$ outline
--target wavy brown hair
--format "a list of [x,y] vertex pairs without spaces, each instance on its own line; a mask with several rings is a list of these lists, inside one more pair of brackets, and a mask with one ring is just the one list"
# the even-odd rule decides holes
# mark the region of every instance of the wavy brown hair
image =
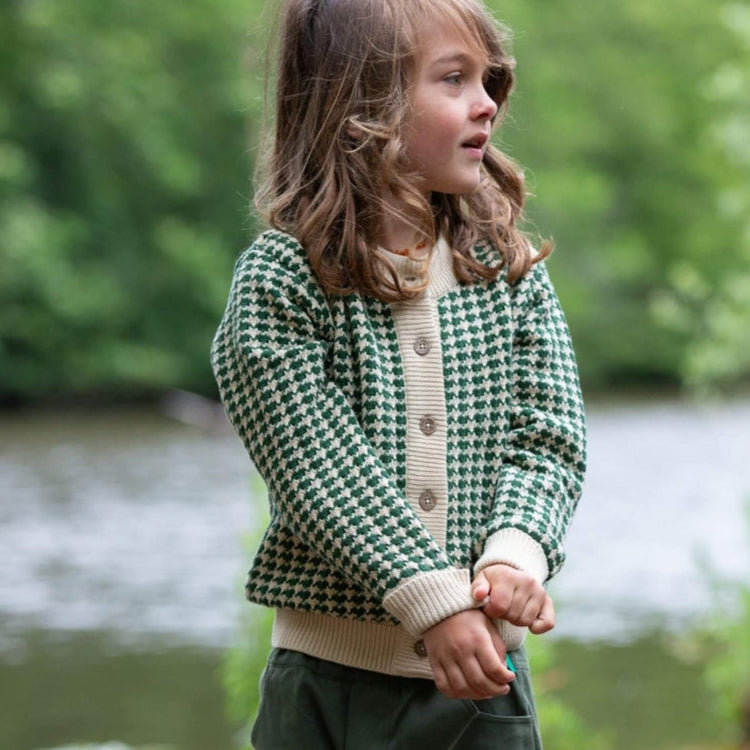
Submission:
[[[455,273],[462,282],[496,278],[504,265],[509,283],[515,282],[552,250],[546,241],[537,255],[518,226],[526,197],[523,179],[516,164],[493,145],[488,147],[483,159],[480,184],[476,191],[461,195],[433,193],[427,198],[420,189],[420,176],[409,172],[401,134],[410,114],[410,86],[419,52],[420,31],[448,22],[489,60],[486,89],[497,104],[500,117],[505,114],[513,80],[514,59],[505,51],[507,36],[479,0],[283,0],[280,23],[275,123],[272,145],[261,168],[265,170],[255,202],[271,226],[294,235],[301,242],[322,285],[331,294],[363,293],[391,302],[415,297],[424,287],[402,288],[393,265],[377,245],[382,218],[399,205],[398,215],[413,224],[418,238],[433,245],[439,234],[445,235],[453,251]],[[471,251],[475,244],[488,240],[499,253],[499,262],[481,263]]]

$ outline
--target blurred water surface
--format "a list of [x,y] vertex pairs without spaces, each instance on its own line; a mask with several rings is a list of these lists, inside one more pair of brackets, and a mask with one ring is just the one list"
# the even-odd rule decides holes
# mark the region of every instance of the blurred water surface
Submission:
[[[125,640],[167,635],[183,643],[224,645],[231,637],[242,600],[242,576],[250,555],[240,542],[244,533],[255,531],[262,501],[251,499],[251,466],[240,443],[227,428],[206,432],[148,411],[122,410],[105,413],[27,413],[0,418],[0,545],[4,560],[4,575],[0,577],[0,616],[4,622],[2,648],[12,648],[12,635],[30,628],[115,631]],[[562,610],[558,634],[608,639],[632,636],[659,621],[680,625],[711,607],[711,586],[700,565],[707,560],[723,577],[746,578],[750,564],[743,505],[750,496],[750,400],[726,404],[694,405],[679,403],[633,404],[590,408],[590,459],[586,489],[568,540],[568,562],[552,588]]]
[[724,403],[625,403],[589,409],[589,467],[584,494],[567,542],[568,562],[551,587],[564,611],[556,633],[602,639],[630,639],[657,626],[678,630],[711,612],[716,605],[715,580],[750,582],[750,399]]
[[6,639],[19,630],[38,627],[64,631],[107,630],[119,633],[124,640],[167,635],[182,642],[216,646],[228,642],[241,601],[237,594],[243,559],[240,541],[241,532],[251,527],[250,465],[238,440],[227,430],[208,434],[148,411],[124,410],[105,413],[39,413],[5,417],[0,424],[0,485],[4,496],[0,508],[0,546],[5,551],[6,575],[0,578],[0,614],[6,625]]

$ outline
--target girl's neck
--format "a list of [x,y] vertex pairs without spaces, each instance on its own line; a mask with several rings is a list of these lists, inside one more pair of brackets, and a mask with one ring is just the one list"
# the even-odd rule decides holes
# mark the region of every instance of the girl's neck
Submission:
[[385,249],[395,253],[401,253],[416,246],[418,242],[416,230],[411,226],[404,226],[391,228],[383,227],[379,244]]
[[408,214],[404,210],[403,205],[399,205],[386,197],[385,201],[386,209],[380,228],[379,244],[387,250],[398,253],[415,247],[420,241],[419,232],[414,222],[410,221]]

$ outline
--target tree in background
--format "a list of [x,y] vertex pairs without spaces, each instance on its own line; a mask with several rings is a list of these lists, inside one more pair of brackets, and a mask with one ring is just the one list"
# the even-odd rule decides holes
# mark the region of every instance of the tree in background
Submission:
[[[15,0],[0,6],[0,290],[0,400],[89,393],[125,395],[151,393],[175,386],[215,394],[206,353],[225,302],[233,261],[260,224],[248,210],[260,121],[265,35],[277,3],[252,0],[140,3],[133,0]],[[573,0],[488,0],[498,16],[513,28],[518,80],[509,118],[496,138],[528,171],[532,228],[555,239],[560,251],[549,261],[571,324],[586,387],[660,384],[701,386],[735,381],[750,373],[747,339],[750,181],[748,3],[684,0],[677,6],[644,0],[591,4]]]
[[[572,326],[585,383],[602,386],[625,383],[679,382],[690,372],[689,353],[700,334],[695,325],[673,325],[661,313],[665,300],[680,296],[686,269],[708,289],[717,290],[747,266],[739,216],[720,208],[730,190],[736,202],[740,179],[733,155],[714,135],[727,113],[711,101],[718,93],[716,72],[737,60],[741,44],[727,25],[722,5],[703,0],[686,0],[677,7],[643,0],[593,4],[562,0],[553,4],[524,0],[504,0],[491,3],[515,31],[518,87],[503,138],[512,154],[530,167],[529,184],[540,197],[531,203],[531,213],[541,232],[553,234],[560,251],[550,262]],[[744,196],[747,201],[748,185],[745,171]]]
[[233,261],[250,228],[248,209],[252,155],[247,152],[258,120],[258,86],[253,74],[260,66],[247,39],[258,4],[244,0],[142,3],[125,0],[34,1],[3,3],[0,16],[0,200],[0,395],[27,397],[61,393],[149,391],[169,387],[206,389],[210,380],[208,346],[225,298]]
[[[703,389],[729,382],[750,368],[750,4],[734,2],[720,6],[720,20],[739,44],[732,45],[733,54],[727,56],[701,89],[706,109],[714,114],[709,138],[720,152],[726,173],[722,187],[715,197],[714,211],[718,221],[735,228],[735,235],[724,248],[707,247],[705,261],[717,263],[727,254],[732,260],[715,284],[708,283],[700,264],[689,258],[675,266],[671,281],[671,290],[656,301],[655,312],[669,327],[687,333],[689,340],[683,359],[682,372],[686,381],[694,388]],[[711,249],[716,250],[713,259],[708,255]]]

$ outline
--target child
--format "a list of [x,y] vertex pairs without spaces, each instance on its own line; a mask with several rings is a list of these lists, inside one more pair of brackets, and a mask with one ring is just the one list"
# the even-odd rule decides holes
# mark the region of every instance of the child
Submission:
[[563,564],[562,541],[580,493],[584,466],[584,424],[577,374],[567,329],[543,264],[548,245],[535,254],[517,226],[524,202],[524,187],[516,166],[489,142],[490,131],[511,90],[513,65],[501,35],[479,0],[284,0],[275,131],[268,178],[258,197],[271,226],[238,261],[227,308],[212,348],[212,362],[227,413],[269,489],[270,523],[249,572],[247,598],[276,609],[271,654],[262,678],[260,708],[253,732],[255,750],[429,750],[541,747],[522,642],[527,631],[542,633],[554,626],[553,605],[542,586]]

